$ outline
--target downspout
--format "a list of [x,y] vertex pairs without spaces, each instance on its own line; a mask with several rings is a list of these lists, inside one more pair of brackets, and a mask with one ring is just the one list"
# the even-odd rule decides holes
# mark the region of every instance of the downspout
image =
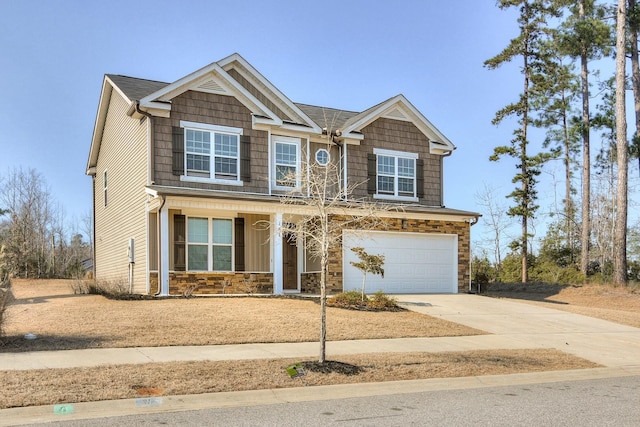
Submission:
[[[472,267],[471,246],[471,231],[470,229],[469,238],[470,242],[469,243],[470,256],[469,261],[469,293],[472,293],[472,281],[471,277]],[[478,223],[478,217],[474,217],[469,220],[470,228],[474,226],[474,225]],[[480,294],[480,288],[478,283],[478,292],[476,293]]]
[[161,254],[161,217],[160,213],[164,206],[166,202],[166,198],[162,196],[158,196],[162,198],[162,202],[159,208],[158,207],[157,222],[156,220],[157,227],[156,231],[157,235],[157,271],[158,289],[154,296],[160,295],[162,291],[161,282],[161,263],[162,259]]
[[445,154],[441,155],[440,179],[441,187],[441,192],[440,190],[441,198],[441,207],[445,207],[444,202],[444,165],[443,158],[451,156],[454,150],[450,150],[452,151],[449,151]]
[[96,192],[95,190],[96,174],[92,174],[92,193],[93,198],[92,203],[92,230],[91,232],[93,236],[92,249],[92,266],[93,280],[96,281],[96,243],[97,245],[96,236],[96,195],[95,197]]
[[149,157],[150,161],[149,168],[149,172],[148,176],[149,184],[154,184],[155,182],[154,175],[155,177],[155,148],[154,129],[152,120],[153,116],[149,113],[140,109],[140,102],[135,100],[135,111],[140,114],[148,118],[149,124]]
[[[153,116],[149,113],[140,109],[140,103],[138,99],[134,103],[135,112],[147,118],[148,122],[148,160],[149,158],[148,167],[147,182],[150,186],[155,183],[155,143],[153,121]],[[147,290],[149,286],[149,278],[150,274],[149,267],[149,263],[147,260],[146,265],[146,272],[145,270]],[[147,217],[145,230],[147,230],[147,250],[148,248],[148,232],[149,234],[148,225],[148,215]],[[133,275],[131,271],[130,276],[130,288],[132,285]],[[158,285],[160,285],[160,272],[158,269]],[[158,286],[158,293],[160,290],[160,286]],[[159,214],[158,216],[158,223],[159,221]],[[155,231],[158,233],[159,229]],[[148,249],[147,251],[147,257],[148,255]],[[130,266],[132,270],[131,263]]]

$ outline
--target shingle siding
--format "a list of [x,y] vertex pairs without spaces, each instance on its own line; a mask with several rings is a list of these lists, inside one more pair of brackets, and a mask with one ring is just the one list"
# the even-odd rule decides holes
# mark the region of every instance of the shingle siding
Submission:
[[374,148],[392,150],[419,154],[420,159],[424,159],[424,197],[419,200],[420,204],[430,206],[442,206],[442,157],[430,154],[429,149],[429,140],[413,123],[385,118],[379,118],[361,130],[365,138],[359,146],[351,145],[347,147],[348,153],[347,158],[348,164],[349,184],[364,183],[356,188],[353,195],[356,199],[367,197],[367,153],[373,153]]
[[[122,97],[114,91],[111,98],[102,138],[102,143],[96,169],[97,173],[94,181],[96,214],[95,227],[96,236],[95,247],[95,258],[96,280],[123,281],[128,285],[129,271],[129,263],[127,250],[129,238],[135,239],[135,261],[133,279],[133,291],[142,293],[147,291],[147,282],[146,259],[147,255],[145,195],[144,189],[147,179],[147,138],[148,120],[141,121],[127,116],[128,105]],[[105,170],[107,170],[108,190],[108,203],[105,207],[103,191]]]
[[[252,116],[250,111],[234,97],[191,91],[188,91],[172,99],[171,118],[154,118],[155,134],[155,167],[154,182],[159,185],[240,192],[262,193],[267,194],[269,190],[268,183],[268,132],[252,130]],[[250,148],[251,182],[245,182],[242,187],[216,184],[185,182],[180,180],[179,176],[174,175],[172,169],[172,127],[180,127],[180,120],[215,125],[242,128],[244,135],[251,137]]]

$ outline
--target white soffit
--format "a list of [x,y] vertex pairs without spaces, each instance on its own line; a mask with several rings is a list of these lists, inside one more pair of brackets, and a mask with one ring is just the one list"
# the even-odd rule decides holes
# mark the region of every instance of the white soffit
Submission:
[[207,80],[201,84],[196,87],[195,89],[200,91],[205,92],[224,95],[231,95],[217,80],[212,78],[212,79]]
[[390,110],[381,116],[384,118],[405,121],[409,122],[413,120],[402,110],[402,109],[397,106],[393,106],[395,107],[391,109]]

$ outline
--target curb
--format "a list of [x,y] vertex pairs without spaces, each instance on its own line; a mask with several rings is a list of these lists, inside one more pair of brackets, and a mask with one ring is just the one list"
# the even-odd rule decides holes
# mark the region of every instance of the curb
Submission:
[[517,374],[399,381],[379,383],[369,383],[259,390],[191,395],[167,396],[64,404],[5,409],[0,411],[0,426],[14,426],[38,423],[104,418],[109,417],[234,407],[266,405],[336,399],[413,393],[430,391],[472,389],[513,385],[612,378],[640,375],[640,365],[634,366]]

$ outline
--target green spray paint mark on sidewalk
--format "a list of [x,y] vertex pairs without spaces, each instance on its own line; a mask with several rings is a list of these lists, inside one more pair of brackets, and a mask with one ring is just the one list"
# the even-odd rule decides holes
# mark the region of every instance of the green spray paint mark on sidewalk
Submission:
[[74,406],[72,405],[55,405],[53,409],[54,414],[59,415],[65,415],[74,413]]

